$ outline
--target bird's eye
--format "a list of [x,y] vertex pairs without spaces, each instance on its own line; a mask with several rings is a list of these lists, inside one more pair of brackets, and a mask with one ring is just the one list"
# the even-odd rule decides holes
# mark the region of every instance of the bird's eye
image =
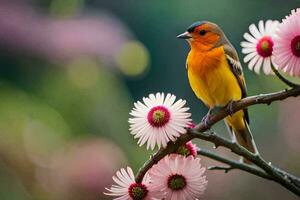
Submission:
[[208,32],[206,30],[202,30],[198,33],[202,36],[203,36]]

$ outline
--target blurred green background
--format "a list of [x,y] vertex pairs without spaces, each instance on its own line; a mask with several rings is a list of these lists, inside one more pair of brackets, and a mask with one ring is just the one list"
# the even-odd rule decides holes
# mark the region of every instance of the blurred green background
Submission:
[[[112,182],[111,177],[118,168],[131,165],[136,171],[151,154],[143,147],[139,148],[128,130],[128,116],[133,102],[153,92],[169,92],[187,100],[195,122],[199,122],[207,111],[203,104],[194,96],[188,84],[185,66],[185,58],[189,48],[186,42],[176,39],[176,35],[184,31],[192,22],[200,20],[210,20],[220,25],[239,52],[243,34],[251,23],[256,23],[261,19],[281,19],[300,4],[300,0],[254,0],[250,1],[230,0],[200,0],[147,1],[135,0],[113,1],[91,0],[1,0],[0,5],[0,200],[33,200],[62,199],[83,200],[106,199],[102,194],[104,187],[109,187]],[[300,176],[300,136],[298,124],[300,113],[300,101],[295,98],[268,106],[254,106],[250,108],[251,127],[258,146],[263,156],[269,161],[295,174]],[[233,171],[228,174],[217,171],[207,171],[209,186],[202,199],[221,200],[279,199],[294,200],[295,196],[276,184],[239,171]],[[244,67],[249,95],[275,91],[286,87],[274,77],[258,76]],[[223,123],[219,123],[215,128],[218,133],[227,136]],[[237,158],[223,149],[216,149],[219,153],[229,157]],[[216,163],[203,157],[203,165],[208,166]],[[212,148],[212,144],[196,141],[203,147]]]

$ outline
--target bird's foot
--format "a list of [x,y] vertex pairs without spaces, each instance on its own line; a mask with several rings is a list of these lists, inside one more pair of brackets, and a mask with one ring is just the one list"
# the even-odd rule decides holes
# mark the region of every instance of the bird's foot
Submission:
[[205,128],[210,129],[211,125],[210,124],[211,113],[213,112],[213,107],[211,110],[210,108],[206,115],[202,118],[201,122],[203,122],[205,126]]
[[206,129],[210,129],[211,127],[209,120],[210,122],[210,114],[208,113],[202,118],[201,122],[203,122]]
[[209,129],[210,129],[211,125],[210,123],[211,117],[211,115],[215,115],[217,113],[222,109],[225,107],[222,106],[215,106],[211,108],[210,108],[207,114],[202,118],[201,122],[203,122],[206,128]]

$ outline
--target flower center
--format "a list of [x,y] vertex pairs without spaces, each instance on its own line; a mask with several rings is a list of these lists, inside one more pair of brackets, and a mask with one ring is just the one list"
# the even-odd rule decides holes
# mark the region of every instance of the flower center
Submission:
[[273,50],[273,46],[274,44],[271,38],[272,37],[266,36],[262,38],[261,38],[258,43],[256,47],[257,53],[261,56],[265,58],[266,57],[268,57],[272,55]]
[[148,191],[145,185],[136,183],[132,183],[134,184],[131,184],[128,190],[130,197],[134,200],[140,200],[144,199],[147,195]]
[[291,42],[291,49],[293,53],[296,57],[300,57],[300,35],[299,35],[294,38],[293,39]]
[[197,155],[197,150],[195,146],[191,141],[187,142],[186,144],[182,145],[177,149],[175,153],[182,155],[187,157],[191,155],[194,157],[198,156]]
[[149,123],[154,127],[160,127],[166,124],[170,119],[170,113],[168,109],[163,106],[155,106],[157,107],[153,107],[149,112],[147,118]]
[[188,156],[191,155],[191,152],[189,148],[185,145],[182,146],[181,146],[177,149],[176,153],[184,156]]
[[171,176],[170,176],[168,180],[168,187],[171,189],[176,191],[181,190],[184,188],[185,188],[186,184],[186,180],[182,175],[176,174]]

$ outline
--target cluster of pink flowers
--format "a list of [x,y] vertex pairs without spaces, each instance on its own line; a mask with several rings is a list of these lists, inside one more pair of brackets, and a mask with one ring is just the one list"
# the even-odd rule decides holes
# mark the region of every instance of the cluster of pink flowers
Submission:
[[281,22],[277,21],[268,20],[264,23],[261,19],[258,24],[258,27],[252,23],[249,27],[249,33],[245,33],[244,37],[246,41],[241,42],[242,49],[242,53],[247,54],[244,58],[244,62],[248,62],[248,66],[250,70],[254,70],[258,74],[262,66],[264,74],[272,74],[271,65],[280,70],[292,76],[300,76],[300,8],[291,11],[291,14],[285,17]]
[[159,200],[163,199],[168,200],[187,200],[198,199],[199,197],[204,191],[206,189],[207,183],[206,177],[204,176],[205,168],[201,166],[200,158],[195,158],[192,156],[186,156],[175,154],[170,154],[161,160],[149,170],[149,171],[144,177],[142,183],[137,183],[131,168],[127,166],[127,170],[123,169],[117,172],[113,179],[117,185],[114,185],[110,188],[106,188],[109,193],[105,193],[106,195],[115,196],[115,200]]
[[[107,189],[106,195],[115,196],[115,200],[159,200],[163,199],[168,200],[184,200],[199,199],[199,196],[205,191],[207,184],[206,176],[204,176],[205,168],[201,166],[200,158],[197,158],[197,147],[191,141],[179,147],[174,153],[168,155],[161,160],[148,171],[144,177],[141,183],[136,182],[132,169],[128,167],[117,172],[113,179],[116,184]],[[186,128],[193,128],[194,126],[191,122],[191,114],[187,112],[189,108],[185,107],[186,101],[180,99],[176,101],[176,97],[170,94],[158,93],[156,94],[151,94],[147,97],[143,98],[143,102],[137,101],[129,115],[133,116],[129,120],[131,134],[137,139],[140,146],[146,144],[148,149],[153,149],[157,146],[162,148],[166,147],[168,142],[173,142],[181,135],[186,133]]]

